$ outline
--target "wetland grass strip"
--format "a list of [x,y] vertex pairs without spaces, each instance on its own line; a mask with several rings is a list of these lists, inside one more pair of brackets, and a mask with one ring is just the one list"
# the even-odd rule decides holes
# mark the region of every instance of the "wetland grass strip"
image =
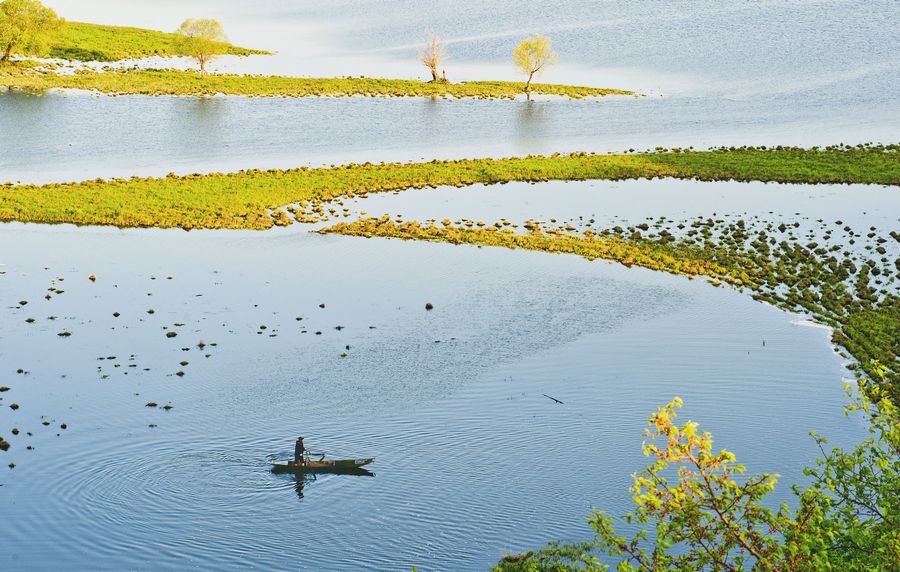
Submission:
[[[177,34],[139,28],[76,22],[67,22],[61,34],[46,51],[23,54],[34,56],[43,56],[78,61],[96,61],[107,62],[156,56],[168,57],[190,55],[185,53],[179,42],[180,38]],[[243,48],[223,43],[215,50],[230,55],[246,56],[253,55],[271,55],[266,51]]]
[[[447,220],[441,224],[399,223],[383,217],[336,224],[318,232],[371,238],[378,237],[499,247],[578,255],[591,260],[598,258],[689,277],[702,276],[715,286],[727,283],[751,293],[754,298],[786,310],[804,313],[833,328],[833,342],[846,350],[857,362],[850,367],[861,369],[871,380],[882,379],[876,372],[880,364],[886,368],[881,387],[893,402],[900,404],[900,301],[895,280],[900,271],[900,261],[884,255],[854,259],[851,254],[813,242],[800,244],[788,228],[749,228],[743,220],[731,224],[699,219],[690,224],[692,235],[677,240],[668,228],[653,237],[644,236],[633,227],[577,234],[557,229],[543,230],[539,224],[527,223],[528,233],[520,233],[497,224],[483,228],[462,228]],[[879,245],[885,237],[874,236]]]
[[430,187],[504,183],[512,181],[537,182],[556,180],[615,180],[664,177],[705,180],[771,181],[789,183],[858,183],[900,185],[900,145],[818,149],[777,148],[773,149],[739,148],[704,151],[661,151],[648,153],[609,155],[578,153],[562,155],[496,159],[472,159],[410,163],[352,164],[328,168],[303,168],[288,170],[252,170],[235,173],[104,180],[42,185],[0,185],[0,221],[10,221],[134,227],[233,229],[264,229],[291,222],[280,206],[299,203],[302,210],[320,209],[323,201],[371,193]]
[[[203,77],[192,71],[168,70],[112,70],[106,71],[80,70],[73,74],[59,74],[47,71],[8,68],[0,71],[0,85],[32,91],[42,91],[50,89],[77,89],[94,91],[114,95],[182,96],[209,96],[219,94],[252,97],[364,96],[409,97],[441,97],[495,99],[513,99],[524,94],[524,82],[478,81],[460,83],[428,82],[413,80],[368,78],[363,77],[325,78],[311,78],[276,76],[215,74]],[[632,92],[616,89],[550,84],[532,84],[532,93],[559,96],[575,99],[613,95],[637,95]]]

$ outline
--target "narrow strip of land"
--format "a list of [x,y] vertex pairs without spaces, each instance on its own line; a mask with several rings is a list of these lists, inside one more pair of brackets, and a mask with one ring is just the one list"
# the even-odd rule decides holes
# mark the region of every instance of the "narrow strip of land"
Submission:
[[[31,67],[0,69],[0,85],[12,88],[35,91],[54,89],[77,89],[95,91],[112,95],[186,96],[208,96],[220,94],[250,97],[368,96],[397,97],[440,97],[498,99],[512,99],[525,94],[525,84],[520,82],[481,81],[457,83],[357,77],[333,78],[310,78],[277,76],[214,74],[203,77],[192,71],[140,69],[100,71],[85,69],[72,74],[50,73]],[[612,95],[636,95],[632,92],[616,89],[550,84],[532,84],[532,93],[579,99]]]
[[[268,229],[275,223],[269,211],[285,205],[414,188],[492,184],[516,181],[584,180],[591,179],[615,180],[665,177],[704,180],[770,181],[788,183],[853,183],[900,185],[900,145],[800,149],[796,148],[733,148],[708,151],[671,150],[633,154],[578,154],[497,159],[472,159],[410,163],[352,164],[330,168],[300,168],[291,170],[243,171],[237,173],[103,180],[38,186],[8,184],[0,186],[0,221],[12,221],[131,227],[166,227],[232,229]],[[279,209],[276,220],[283,220],[285,213]]]

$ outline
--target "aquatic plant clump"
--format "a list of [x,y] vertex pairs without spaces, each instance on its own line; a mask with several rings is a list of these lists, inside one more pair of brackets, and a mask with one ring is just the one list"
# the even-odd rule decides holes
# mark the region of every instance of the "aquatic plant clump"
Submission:
[[[125,69],[101,71],[82,69],[73,74],[59,74],[31,68],[17,70],[1,76],[6,87],[35,91],[54,89],[76,89],[96,91],[112,95],[189,96],[233,95],[249,97],[369,96],[396,97],[441,97],[495,99],[513,99],[524,93],[524,84],[518,82],[480,81],[456,83],[358,77],[328,78],[310,78],[254,75],[214,74],[203,76],[191,71],[151,69]],[[533,84],[530,90],[534,93],[579,99],[612,95],[637,95],[632,92],[623,90],[554,84]]]
[[791,183],[855,183],[900,185],[900,145],[861,146],[802,149],[798,148],[732,148],[707,151],[664,150],[631,154],[574,154],[493,159],[470,159],[416,163],[351,164],[326,168],[301,168],[289,170],[252,170],[235,173],[103,180],[44,185],[0,185],[0,221],[11,221],[132,227],[266,229],[289,220],[279,207],[289,204],[307,205],[295,211],[295,218],[305,221],[322,202],[338,198],[417,188],[501,183],[513,181],[540,182],[555,180],[616,180],[664,177],[705,180],[765,181]]
[[498,225],[474,228],[413,222],[397,223],[386,216],[336,224],[318,232],[367,237],[381,237],[526,249],[545,252],[575,254],[592,260],[598,258],[691,277],[704,276],[714,285],[726,283],[751,292],[754,298],[790,311],[802,312],[834,328],[833,341],[856,359],[856,366],[870,376],[883,367],[883,390],[894,403],[900,403],[900,298],[891,266],[895,261],[885,257],[881,263],[870,261],[857,265],[850,256],[842,256],[815,243],[802,244],[761,231],[750,231],[744,221],[720,226],[717,233],[709,231],[716,221],[699,219],[691,225],[702,230],[680,239],[666,229],[652,237],[625,233],[621,228],[576,234],[557,229],[543,229],[539,224],[528,223],[528,235]]

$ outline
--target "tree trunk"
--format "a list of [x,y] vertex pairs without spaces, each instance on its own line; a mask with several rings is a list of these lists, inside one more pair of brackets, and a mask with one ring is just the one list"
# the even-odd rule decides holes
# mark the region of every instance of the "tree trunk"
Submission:
[[527,97],[527,98],[530,102],[531,99],[531,85],[533,77],[535,72],[533,70],[529,75],[526,85],[525,89]]
[[206,63],[204,58],[199,58],[200,68],[200,75],[205,78],[207,75],[207,73],[205,69],[205,65]]
[[431,67],[430,70],[432,74],[433,79],[432,81],[436,83],[440,80],[436,67]]
[[11,44],[8,44],[0,61],[4,63],[9,61],[11,55],[11,51],[13,47],[13,43],[9,43]]

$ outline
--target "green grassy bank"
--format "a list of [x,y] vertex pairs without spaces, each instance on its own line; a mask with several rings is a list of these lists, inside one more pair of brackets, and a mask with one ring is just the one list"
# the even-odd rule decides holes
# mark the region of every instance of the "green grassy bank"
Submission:
[[[76,89],[91,90],[114,95],[141,95],[204,96],[220,94],[254,97],[361,96],[418,97],[443,97],[497,99],[511,99],[524,94],[524,84],[517,82],[496,82],[488,81],[457,83],[437,83],[409,80],[366,78],[309,78],[222,74],[203,77],[193,71],[165,70],[129,70],[101,71],[83,70],[71,75],[41,72],[33,69],[13,69],[0,72],[0,84],[10,88],[37,91],[52,89]],[[612,95],[634,95],[633,92],[613,89],[550,84],[533,84],[533,93],[566,97],[574,99]]]
[[[44,56],[79,61],[112,61],[143,58],[153,56],[181,56],[186,55],[179,46],[177,34],[131,27],[115,26],[76,22],[66,22],[62,32],[45,53],[28,53],[19,55],[34,56]],[[268,52],[243,48],[227,44],[221,44],[222,51],[227,54],[241,56],[270,54]]]
[[[42,185],[0,185],[0,221],[12,221],[132,227],[159,227],[253,229],[270,229],[275,220],[267,211],[292,203],[316,203],[335,198],[414,188],[531,181],[606,179],[611,180],[663,177],[708,180],[771,181],[790,183],[864,183],[900,186],[900,145],[817,149],[778,148],[774,149],[740,148],[705,151],[664,151],[637,154],[599,155],[579,153],[569,155],[498,159],[473,159],[419,163],[352,164],[330,168],[302,168],[290,170],[244,171],[236,173],[104,180]],[[276,219],[284,221],[283,210]]]

